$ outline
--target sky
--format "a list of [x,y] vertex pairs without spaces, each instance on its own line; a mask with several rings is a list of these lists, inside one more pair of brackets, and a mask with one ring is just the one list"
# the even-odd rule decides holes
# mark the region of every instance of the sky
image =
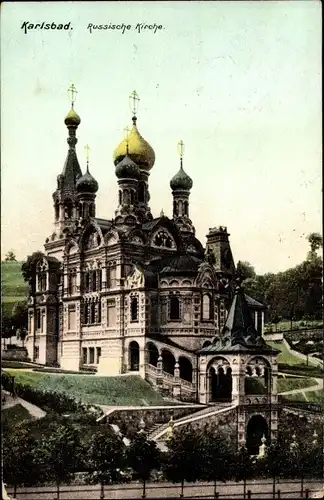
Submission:
[[[135,89],[140,97],[137,123],[139,130],[155,151],[156,161],[150,176],[151,210],[156,218],[163,208],[165,215],[172,216],[172,198],[169,181],[179,168],[177,144],[181,138],[185,142],[184,169],[193,179],[190,201],[190,216],[196,228],[196,235],[204,244],[209,228],[221,225],[228,227],[234,260],[249,261],[259,274],[282,271],[303,261],[309,246],[306,238],[309,233],[322,231],[322,182],[321,21],[321,3],[316,1],[240,2],[3,2],[1,8],[1,198],[1,257],[12,248],[19,260],[42,248],[46,238],[53,232],[54,215],[52,194],[56,188],[56,178],[62,171],[67,152],[65,117],[71,107],[67,90],[72,81],[78,90],[75,108],[82,120],[77,133],[77,153],[83,172],[86,161],[84,146],[90,145],[90,170],[99,183],[97,202],[97,217],[111,219],[117,206],[117,185],[112,158],[113,151],[123,138],[125,126],[131,126],[130,93]],[[70,24],[68,30],[21,29],[24,22]],[[131,24],[130,31],[88,29],[89,23],[94,25]],[[158,30],[136,30],[137,23],[161,26]]]

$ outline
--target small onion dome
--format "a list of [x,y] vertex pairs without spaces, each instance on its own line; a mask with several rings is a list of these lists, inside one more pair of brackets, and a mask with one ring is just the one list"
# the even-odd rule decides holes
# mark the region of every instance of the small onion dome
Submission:
[[189,191],[192,187],[193,186],[193,182],[189,175],[185,173],[183,169],[182,164],[180,168],[180,169],[171,180],[170,182],[170,186],[173,191],[180,190],[185,190]]
[[115,150],[113,156],[114,164],[116,165],[128,154],[132,161],[136,163],[141,169],[147,172],[150,171],[154,164],[155,160],[155,154],[153,149],[148,143],[141,135],[138,130],[136,124],[135,119],[133,126],[130,132],[126,138],[121,142]]
[[140,175],[140,172],[138,167],[130,157],[127,153],[120,162],[116,165],[115,172],[118,179],[123,179],[129,178],[134,179],[138,179]]
[[78,178],[77,182],[76,183],[76,188],[78,193],[91,193],[95,194],[98,190],[99,186],[98,187],[98,183],[90,173],[87,166],[87,170],[85,174]]
[[65,121],[66,126],[77,126],[80,124],[81,120],[79,116],[75,111],[73,107],[71,109],[65,118],[64,123]]

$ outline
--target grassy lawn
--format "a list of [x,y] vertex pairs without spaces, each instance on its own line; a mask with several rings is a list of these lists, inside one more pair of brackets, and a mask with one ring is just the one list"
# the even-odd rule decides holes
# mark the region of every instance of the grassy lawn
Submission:
[[278,378],[278,393],[283,392],[291,390],[299,389],[309,387],[313,385],[316,385],[316,381],[314,379],[310,378],[300,378],[288,377],[286,378]]
[[[323,325],[323,321],[321,320],[313,320],[311,321],[302,320],[298,321],[293,321],[292,324],[292,329],[295,330],[299,329],[301,330],[303,329],[319,327]],[[272,332],[279,331],[290,331],[291,329],[291,322],[287,320],[278,323],[277,325],[273,324],[266,324],[265,327],[265,332],[272,331]]]
[[297,356],[291,354],[286,347],[282,341],[267,341],[267,345],[268,344],[272,347],[281,351],[278,356],[277,360],[279,364],[282,363],[292,365],[301,365],[301,361],[300,358],[296,357]]
[[41,390],[64,393],[68,394],[76,399],[90,404],[105,405],[161,405],[166,404],[161,395],[154,391],[150,385],[139,376],[104,377],[87,375],[77,375],[51,374],[39,372],[17,370],[13,369],[6,369],[4,370],[15,376],[16,381],[22,384],[26,384]]
[[9,262],[3,261],[1,263],[1,277],[2,299],[2,307],[4,312],[11,313],[13,307],[15,303],[27,298],[28,292],[28,287],[27,283],[23,279],[21,269],[22,262],[8,261]]
[[314,391],[310,391],[306,393],[306,397],[308,401],[313,403],[324,404],[324,389],[320,390]]

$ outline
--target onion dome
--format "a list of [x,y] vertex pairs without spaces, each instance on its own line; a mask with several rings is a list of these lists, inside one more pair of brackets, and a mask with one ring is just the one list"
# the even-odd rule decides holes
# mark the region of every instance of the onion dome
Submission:
[[182,161],[181,164],[180,169],[171,180],[170,182],[170,186],[173,191],[180,190],[185,190],[189,191],[192,187],[193,186],[193,182],[189,175],[183,170]]
[[73,107],[71,109],[65,118],[64,123],[65,121],[66,126],[76,126],[76,127],[80,124],[81,120],[79,116],[75,111]]
[[78,179],[76,183],[76,188],[78,193],[91,193],[95,194],[97,192],[99,188],[98,183],[90,173],[87,165],[87,169],[85,174],[78,178]]
[[116,166],[115,172],[118,179],[127,179],[125,178],[132,179],[138,179],[140,175],[140,172],[138,167],[130,157],[127,153],[126,154],[123,158]]
[[141,170],[149,172],[153,166],[155,161],[155,155],[154,151],[147,141],[142,137],[137,128],[136,123],[136,116],[133,119],[133,126],[130,132],[126,138],[121,142],[115,150],[113,156],[114,164],[116,165],[120,163],[127,154],[133,162],[135,162]]

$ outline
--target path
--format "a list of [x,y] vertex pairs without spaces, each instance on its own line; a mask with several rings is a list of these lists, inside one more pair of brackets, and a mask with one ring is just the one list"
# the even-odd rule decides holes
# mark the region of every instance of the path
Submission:
[[5,394],[6,400],[6,401],[2,406],[2,410],[15,406],[19,404],[25,408],[30,414],[32,416],[37,419],[39,419],[45,417],[46,413],[45,411],[44,411],[40,408],[18,397],[11,397],[9,392],[5,391],[0,391]]
[[[314,378],[315,381],[317,382],[316,385],[314,385],[307,387],[297,389],[293,389],[291,390],[278,393],[278,395],[285,395],[301,393],[309,392],[314,391],[323,390],[323,379],[318,378]],[[305,399],[307,400],[306,396]]]

